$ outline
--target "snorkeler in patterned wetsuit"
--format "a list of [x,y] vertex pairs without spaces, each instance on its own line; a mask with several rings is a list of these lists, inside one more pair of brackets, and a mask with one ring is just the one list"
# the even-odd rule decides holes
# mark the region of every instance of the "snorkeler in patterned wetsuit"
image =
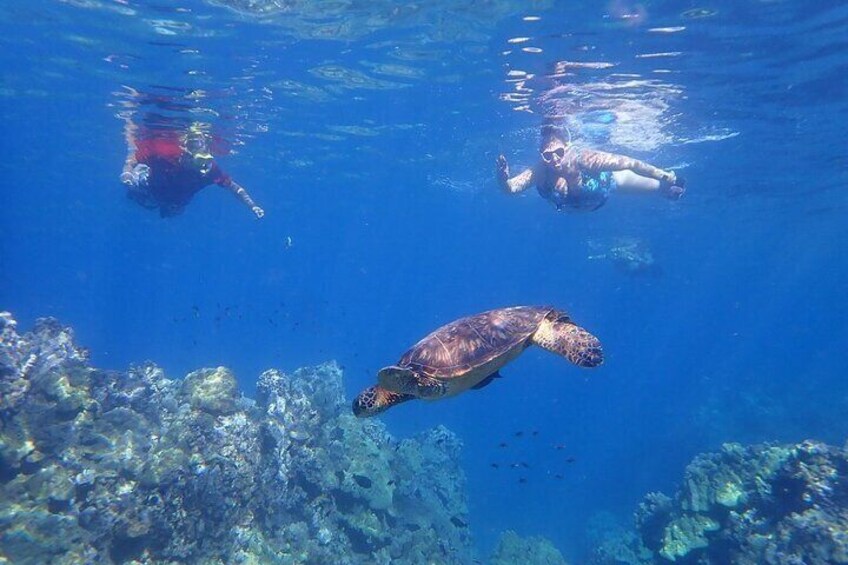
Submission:
[[210,136],[198,126],[193,126],[185,133],[170,131],[150,131],[138,132],[138,127],[128,121],[125,131],[128,153],[120,179],[127,188],[127,196],[147,209],[159,209],[161,217],[168,217],[180,214],[195,194],[207,186],[216,184],[229,190],[259,218],[264,217],[264,210],[255,203],[245,189],[234,181],[215,163],[209,147]]
[[497,160],[498,180],[502,188],[510,194],[520,193],[535,184],[540,195],[554,204],[558,210],[595,210],[604,205],[610,193],[614,191],[636,193],[656,193],[673,200],[679,199],[684,192],[684,181],[673,172],[660,169],[641,161],[629,157],[587,149],[579,149],[569,142],[563,134],[562,129],[552,124],[544,124],[542,128],[542,138],[540,147],[541,161],[510,179],[507,159],[501,154]]

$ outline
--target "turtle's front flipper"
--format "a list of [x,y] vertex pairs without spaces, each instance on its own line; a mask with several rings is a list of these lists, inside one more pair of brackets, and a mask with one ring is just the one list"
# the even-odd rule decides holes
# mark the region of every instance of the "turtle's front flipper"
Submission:
[[446,392],[446,386],[441,381],[415,372],[410,369],[396,366],[389,366],[380,370],[378,374],[378,383],[387,390],[403,394],[410,394],[421,399],[435,399],[444,396]]
[[353,402],[352,409],[355,416],[364,418],[374,416],[396,405],[415,398],[413,395],[401,394],[389,391],[377,385],[375,385],[365,390],[358,395]]
[[531,338],[533,343],[547,350],[565,357],[573,363],[581,367],[595,367],[603,363],[603,353],[600,341],[586,330],[570,322],[556,319],[544,319],[538,329]]

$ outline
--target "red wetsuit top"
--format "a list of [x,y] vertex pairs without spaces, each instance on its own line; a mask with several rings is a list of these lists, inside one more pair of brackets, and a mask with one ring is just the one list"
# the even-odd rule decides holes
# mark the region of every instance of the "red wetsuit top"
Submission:
[[197,192],[212,183],[227,187],[231,181],[229,176],[214,162],[208,172],[204,173],[193,167],[182,162],[184,153],[179,140],[179,136],[170,137],[154,137],[137,140],[135,156],[138,163],[143,163],[150,167],[148,190],[158,203],[181,207],[185,206]]

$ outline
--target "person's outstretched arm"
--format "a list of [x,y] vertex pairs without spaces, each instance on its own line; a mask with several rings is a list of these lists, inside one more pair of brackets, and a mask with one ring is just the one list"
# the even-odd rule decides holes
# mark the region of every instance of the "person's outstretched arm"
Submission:
[[133,122],[127,119],[124,126],[124,136],[127,149],[127,154],[123,168],[123,173],[131,173],[137,162],[136,151],[137,147],[136,142],[137,141],[136,134],[138,128]]
[[150,171],[149,166],[143,163],[138,163],[139,155],[139,149],[137,143],[137,134],[138,128],[131,120],[125,119],[124,134],[127,150],[127,154],[120,178],[121,182],[130,190],[139,190],[144,188],[148,182]]
[[629,170],[639,175],[674,185],[677,179],[674,172],[661,169],[642,161],[630,157],[593,150],[584,149],[580,151],[578,158],[578,166],[587,172],[598,173],[605,171],[614,171]]
[[511,178],[509,176],[509,167],[506,159],[503,155],[499,155],[497,159],[497,176],[500,187],[506,192],[511,194],[515,194],[523,191],[530,187],[534,182],[535,168],[531,167]]
[[255,203],[245,188],[240,185],[228,177],[217,183],[219,184],[231,192],[255,214],[257,218],[262,218],[264,215],[264,210]]

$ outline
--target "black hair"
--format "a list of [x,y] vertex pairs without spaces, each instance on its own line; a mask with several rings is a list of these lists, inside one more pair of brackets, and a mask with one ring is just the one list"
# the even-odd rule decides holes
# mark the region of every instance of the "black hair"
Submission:
[[564,128],[553,120],[547,117],[543,122],[541,129],[540,147],[544,148],[550,144],[553,140],[558,140],[565,144],[569,144],[568,136],[565,132]]

